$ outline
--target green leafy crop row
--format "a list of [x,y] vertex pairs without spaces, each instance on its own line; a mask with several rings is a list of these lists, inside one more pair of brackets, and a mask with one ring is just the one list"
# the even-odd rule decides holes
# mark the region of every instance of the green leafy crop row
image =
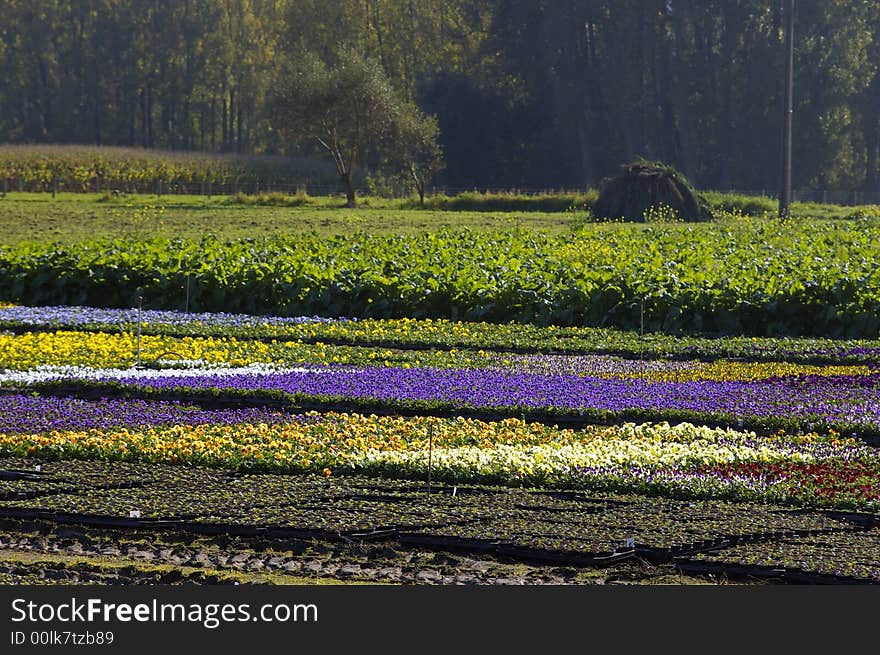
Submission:
[[351,235],[323,239],[315,236],[223,242],[210,236],[200,240],[98,241],[70,246],[25,243],[0,249],[0,298],[31,305],[71,304],[131,308],[140,294],[151,308],[183,309],[188,300],[189,310],[230,311],[255,314],[312,315],[381,318],[426,317],[495,322],[519,321],[541,325],[618,327],[650,331],[781,336],[876,337],[880,331],[880,226],[874,221],[779,223],[771,220],[698,225],[589,225],[572,237],[517,231],[489,234],[463,230],[405,236]]

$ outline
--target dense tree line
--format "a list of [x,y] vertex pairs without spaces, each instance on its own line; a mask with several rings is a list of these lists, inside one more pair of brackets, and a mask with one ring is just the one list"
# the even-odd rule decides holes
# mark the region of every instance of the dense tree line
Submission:
[[[771,0],[0,0],[0,141],[110,144],[243,153],[307,152],[314,145],[288,143],[272,117],[269,100],[290,60],[309,52],[332,64],[343,48],[354,49],[379,63],[398,92],[437,120],[446,166],[439,181],[450,187],[580,187],[592,185],[637,156],[667,161],[703,188],[774,189],[779,179],[783,84],[783,1]],[[880,4],[874,0],[803,0],[797,1],[795,83],[795,187],[880,190]]]

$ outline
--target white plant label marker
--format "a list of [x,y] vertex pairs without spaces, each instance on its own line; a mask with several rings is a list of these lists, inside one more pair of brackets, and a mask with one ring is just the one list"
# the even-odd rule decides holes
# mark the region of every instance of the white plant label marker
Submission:
[[133,518],[138,519],[142,516],[141,515],[140,511],[136,510],[131,510],[129,513],[129,518]]

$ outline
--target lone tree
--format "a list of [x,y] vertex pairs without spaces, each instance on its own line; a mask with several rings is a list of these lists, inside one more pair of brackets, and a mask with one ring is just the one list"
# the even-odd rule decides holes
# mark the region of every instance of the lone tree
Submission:
[[683,175],[673,168],[657,162],[640,161],[624,165],[621,175],[604,180],[599,196],[593,207],[593,213],[597,218],[630,220],[642,222],[646,221],[646,216],[664,207],[671,209],[677,217],[689,222],[712,220],[712,214],[707,203],[696,192]]
[[419,196],[420,206],[424,206],[424,200],[427,186],[435,175],[444,168],[442,149],[438,141],[439,129],[436,117],[424,114],[412,102],[404,105],[399,119],[393,145],[395,152],[395,158],[403,168],[412,181]]
[[407,166],[423,196],[425,181],[436,168],[436,158],[433,153],[438,152],[436,120],[426,117],[411,103],[404,101],[392,86],[380,64],[349,48],[343,48],[334,64],[327,64],[311,52],[295,58],[279,78],[272,93],[271,103],[274,122],[281,134],[294,141],[313,141],[332,158],[341,182],[346,189],[347,205],[352,208],[357,205],[353,174],[366,152],[373,150]]

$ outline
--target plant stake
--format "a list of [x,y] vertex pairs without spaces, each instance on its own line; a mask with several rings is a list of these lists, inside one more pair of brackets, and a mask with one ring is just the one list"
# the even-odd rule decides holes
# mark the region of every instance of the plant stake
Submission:
[[141,363],[141,322],[142,300],[142,296],[138,296],[138,301],[137,328],[137,360],[136,367],[140,369]]
[[429,442],[428,465],[427,490],[429,500],[430,500],[431,494],[432,468],[432,452],[433,430],[433,426],[429,425]]

